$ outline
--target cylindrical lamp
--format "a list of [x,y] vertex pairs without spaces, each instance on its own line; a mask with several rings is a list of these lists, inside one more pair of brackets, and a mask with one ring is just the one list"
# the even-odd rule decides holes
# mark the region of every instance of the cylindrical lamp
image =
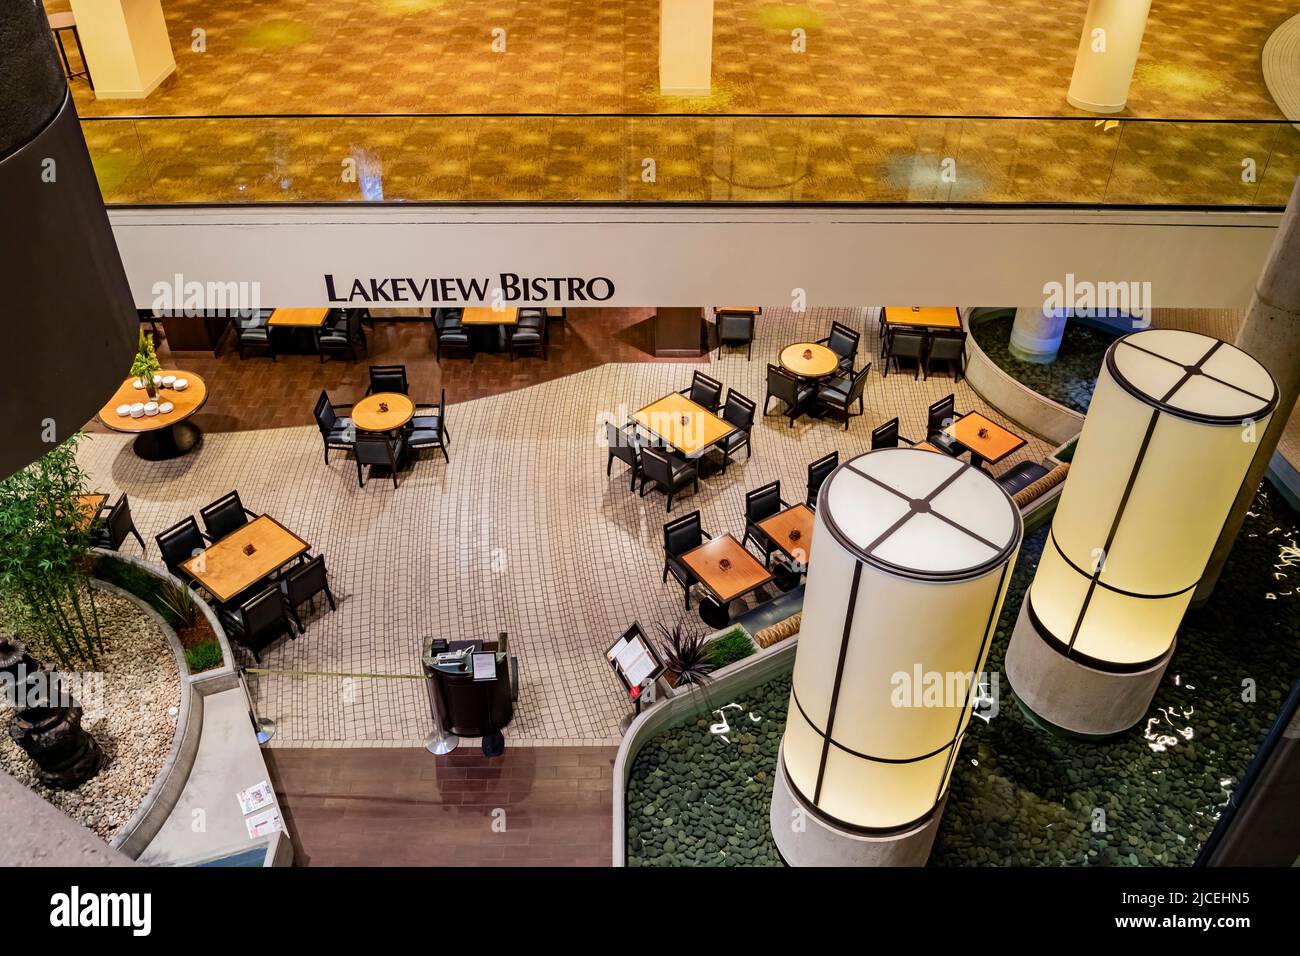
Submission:
[[1076,60],[1066,100],[1077,108],[1100,113],[1115,113],[1124,110],[1138,56],[1152,0],[1090,0],[1076,56]]
[[1143,717],[1172,654],[1177,630],[1256,449],[1254,434],[1263,432],[1276,405],[1278,391],[1270,374],[1246,352],[1208,336],[1171,329],[1149,329],[1118,339],[1107,352],[1041,561],[1022,608],[1006,659],[1007,676],[1020,701],[1046,721],[1076,733],[1102,737],[1128,729]]
[[1022,534],[1021,515],[1000,486],[981,470],[942,454],[908,447],[875,450],[842,464],[820,489],[791,696],[771,809],[772,835],[785,860],[794,865],[920,865],[928,858],[954,762],[974,704],[978,684]]

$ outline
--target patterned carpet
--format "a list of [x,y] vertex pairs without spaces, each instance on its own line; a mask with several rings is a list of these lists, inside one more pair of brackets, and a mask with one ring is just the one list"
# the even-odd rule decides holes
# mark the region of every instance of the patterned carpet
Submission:
[[[887,0],[866,5],[846,0],[809,0],[805,5],[723,0],[715,4],[713,94],[703,99],[658,96],[657,90],[657,7],[620,0],[563,0],[543,5],[483,0],[251,0],[172,0],[165,7],[179,71],[146,101],[96,101],[83,81],[73,84],[82,116],[338,113],[692,113],[685,118],[580,117],[130,120],[84,124],[108,202],[386,200],[878,201],[1282,203],[1300,168],[1300,138],[1290,126],[1158,124],[1026,121],[830,119],[836,113],[1083,117],[1063,100],[1085,8],[1075,0]],[[1129,102],[1129,115],[1148,118],[1279,119],[1260,72],[1259,55],[1270,32],[1295,11],[1291,0],[1267,0],[1244,9],[1188,0],[1154,6]],[[353,183],[339,174],[343,159],[354,159],[363,174]],[[746,112],[811,114],[808,119],[734,117]],[[1258,182],[1241,183],[1242,158],[1255,159]],[[790,30],[807,31],[807,52],[792,53]],[[490,53],[493,28],[505,29],[506,52]],[[957,161],[955,182],[940,177],[944,157]],[[655,181],[642,181],[644,158],[656,160]],[[205,53],[190,49],[195,29],[204,30]]]

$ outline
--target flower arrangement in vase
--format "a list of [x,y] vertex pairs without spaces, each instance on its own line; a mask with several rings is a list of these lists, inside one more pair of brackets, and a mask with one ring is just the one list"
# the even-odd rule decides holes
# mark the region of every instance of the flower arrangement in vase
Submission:
[[154,348],[152,338],[141,329],[139,335],[138,349],[129,371],[131,375],[137,377],[145,387],[150,400],[156,400],[158,390],[154,380],[155,374],[160,371],[161,367]]

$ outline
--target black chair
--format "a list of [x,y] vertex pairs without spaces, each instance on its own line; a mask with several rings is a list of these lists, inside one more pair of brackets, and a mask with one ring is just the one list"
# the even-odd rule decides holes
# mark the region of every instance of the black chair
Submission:
[[232,491],[201,509],[200,513],[207,531],[208,538],[213,542],[217,542],[245,525],[251,517],[257,519],[258,515],[243,506],[237,491]]
[[928,379],[932,362],[944,362],[953,372],[954,381],[960,381],[964,373],[964,365],[966,332],[932,332],[924,361],[924,377]]
[[91,534],[91,543],[95,546],[115,551],[120,550],[128,535],[133,535],[140,544],[143,552],[147,554],[147,547],[133,521],[127,495],[123,494],[110,508],[104,521],[93,526]]
[[[850,417],[863,415],[864,410],[864,393],[866,382],[872,363],[868,363],[851,377],[838,377],[820,388],[817,395],[818,406],[844,418],[844,430],[848,430]],[[852,406],[856,402],[859,411],[852,413]]]
[[402,452],[402,439],[377,434],[359,433],[353,446],[355,456],[359,486],[364,488],[366,481],[366,467],[380,466],[389,467],[395,490],[398,486],[398,466]]
[[733,312],[719,309],[715,310],[717,331],[718,349],[717,354],[720,359],[723,345],[742,346],[747,347],[747,360],[752,359],[752,345],[755,327],[756,315],[749,312]]
[[697,510],[687,515],[664,524],[664,543],[665,561],[662,580],[665,584],[670,572],[684,590],[685,609],[690,610],[690,589],[698,579],[680,557],[713,537],[704,531],[701,524],[701,513]]
[[305,629],[299,616],[297,609],[303,604],[313,600],[317,594],[325,593],[332,612],[337,609],[336,601],[329,586],[323,555],[318,555],[307,560],[282,578],[279,583],[285,606],[297,627],[299,634],[305,633]]
[[316,346],[322,365],[327,352],[348,352],[354,364],[358,363],[357,343],[368,349],[368,344],[362,324],[363,309],[342,309],[332,316],[325,326],[315,330]]
[[842,372],[852,373],[860,338],[860,334],[854,330],[838,322],[833,322],[831,332],[827,338],[818,340],[818,344],[824,344],[839,357],[838,370]]
[[371,365],[369,369],[369,377],[370,383],[365,395],[380,393],[397,393],[405,395],[409,395],[409,385],[405,365]]
[[733,455],[743,446],[746,450],[748,459],[752,457],[751,433],[756,414],[756,404],[733,388],[728,391],[722,414],[724,420],[737,428],[720,441],[717,447],[723,452],[723,471],[725,472]]
[[548,325],[544,309],[519,309],[516,325],[509,329],[509,349],[511,362],[518,350],[532,350],[540,352],[542,359],[547,358],[548,335]]
[[745,503],[746,528],[742,542],[742,548],[752,539],[762,553],[765,565],[770,567],[772,553],[776,546],[768,534],[759,527],[760,522],[777,514],[789,506],[781,497],[779,479],[746,493]]
[[435,405],[421,405],[412,420],[406,436],[406,444],[411,449],[436,448],[442,451],[445,459],[449,464],[447,418],[445,388],[440,392],[440,401]]
[[767,367],[767,394],[764,407],[764,416],[770,414],[768,410],[771,400],[775,398],[783,402],[785,406],[784,414],[789,418],[789,426],[793,427],[797,418],[804,412],[806,404],[816,392],[815,386],[804,382],[780,366],[769,363]]
[[337,416],[337,408],[351,409],[351,404],[336,406],[332,404],[326,392],[322,390],[315,406],[315,418],[323,441],[325,462],[328,466],[328,453],[330,449],[352,450],[355,431],[350,418]]
[[915,443],[899,434],[899,419],[896,417],[872,429],[871,446],[873,450],[881,448],[897,448],[900,442],[910,445]]
[[246,359],[246,349],[257,349],[267,351],[274,362],[276,361],[276,354],[268,323],[270,310],[259,310],[256,315],[249,317],[237,317],[233,320],[236,336],[237,347],[241,360]]
[[826,479],[839,465],[839,454],[838,449],[809,464],[807,476],[807,493],[805,504],[815,511],[817,498],[820,488]]
[[248,599],[235,609],[219,606],[217,610],[218,617],[231,640],[249,649],[257,663],[261,662],[260,652],[282,634],[288,635],[291,639],[296,639],[291,621],[288,616],[280,589],[272,585]]
[[673,497],[685,486],[692,485],[695,492],[699,492],[699,480],[697,466],[658,450],[647,447],[641,450],[642,476],[640,496],[644,497],[648,483],[652,482],[667,494],[666,511],[671,511]]
[[887,377],[891,361],[895,368],[901,371],[900,358],[916,361],[915,379],[919,377],[927,342],[927,335],[923,332],[900,329],[891,330],[886,340],[886,353],[883,365],[883,374]]
[[927,441],[946,452],[955,455],[960,454],[963,449],[956,440],[945,434],[944,430],[961,416],[955,411],[955,396],[951,393],[928,407],[927,422]]
[[606,431],[608,451],[607,466],[607,479],[610,475],[613,461],[617,459],[627,464],[631,470],[631,479],[630,490],[635,489],[637,479],[641,476],[642,468],[640,453],[641,449],[634,430],[630,428],[620,428],[612,422],[606,422]]
[[467,352],[472,362],[474,357],[475,347],[469,328],[462,324],[463,310],[458,308],[436,308],[431,311],[435,327],[435,360],[440,361],[441,351],[445,348]]
[[707,409],[712,412],[716,412],[722,405],[723,384],[698,370],[693,370],[691,385],[686,389],[680,390],[679,394],[685,395],[693,402]]
[[172,574],[186,580],[189,576],[179,567],[182,563],[206,549],[208,542],[200,530],[196,519],[191,515],[156,535],[155,539],[164,563]]

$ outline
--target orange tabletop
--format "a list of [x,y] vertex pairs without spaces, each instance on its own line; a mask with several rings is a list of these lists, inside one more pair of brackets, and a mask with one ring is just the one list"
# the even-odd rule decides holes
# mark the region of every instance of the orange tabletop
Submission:
[[[773,577],[762,564],[729,534],[723,534],[682,555],[681,560],[705,586],[719,603],[725,604],[771,581]],[[726,559],[730,565],[724,569],[720,563]]]
[[745,314],[756,316],[762,313],[762,307],[756,306],[714,306],[715,313]]
[[918,449],[941,454],[945,454],[943,450],[932,444],[927,441],[923,441],[913,444],[911,447]]
[[735,430],[735,426],[679,393],[674,392],[639,410],[633,416],[633,420],[686,457],[698,457],[708,448]]
[[907,307],[893,306],[884,308],[884,320],[886,324],[924,328],[961,329],[960,313],[956,307]]
[[[943,430],[946,434],[990,463],[996,463],[1021,448],[1027,443],[1025,439],[1011,432],[977,412],[970,412],[955,421]],[[980,433],[981,429],[987,432],[982,438]]]
[[90,493],[78,497],[78,509],[81,516],[81,523],[84,528],[92,525],[107,501],[109,495],[101,493]]
[[409,397],[400,393],[380,392],[365,397],[354,404],[352,411],[352,419],[359,430],[369,432],[389,432],[400,428],[410,421],[414,414],[416,404]]
[[[267,577],[276,570],[308,550],[308,544],[269,516],[263,514],[181,564],[182,568],[220,601],[227,601]],[[248,555],[245,549],[251,546],[254,552]]]
[[169,427],[190,417],[206,402],[207,390],[203,379],[193,372],[163,369],[158,374],[165,376],[172,375],[188,380],[189,384],[185,390],[162,388],[158,390],[158,403],[171,402],[174,406],[171,412],[137,418],[117,415],[116,408],[121,405],[140,402],[147,403],[149,399],[145,388],[133,388],[134,376],[128,377],[99,412],[98,418],[110,430],[127,433],[141,433]]
[[464,308],[461,321],[463,325],[516,325],[518,321],[518,308],[507,308],[500,310],[494,310],[489,307]]
[[779,364],[794,375],[806,378],[822,378],[835,372],[839,362],[839,356],[825,345],[814,343],[795,343],[784,348],[779,355]]
[[316,328],[323,325],[329,313],[329,308],[282,308],[274,310],[267,322],[268,326],[283,327]]
[[787,557],[800,564],[805,564],[809,561],[814,519],[813,511],[805,504],[800,503],[793,506],[771,517],[758,522],[758,526]]

